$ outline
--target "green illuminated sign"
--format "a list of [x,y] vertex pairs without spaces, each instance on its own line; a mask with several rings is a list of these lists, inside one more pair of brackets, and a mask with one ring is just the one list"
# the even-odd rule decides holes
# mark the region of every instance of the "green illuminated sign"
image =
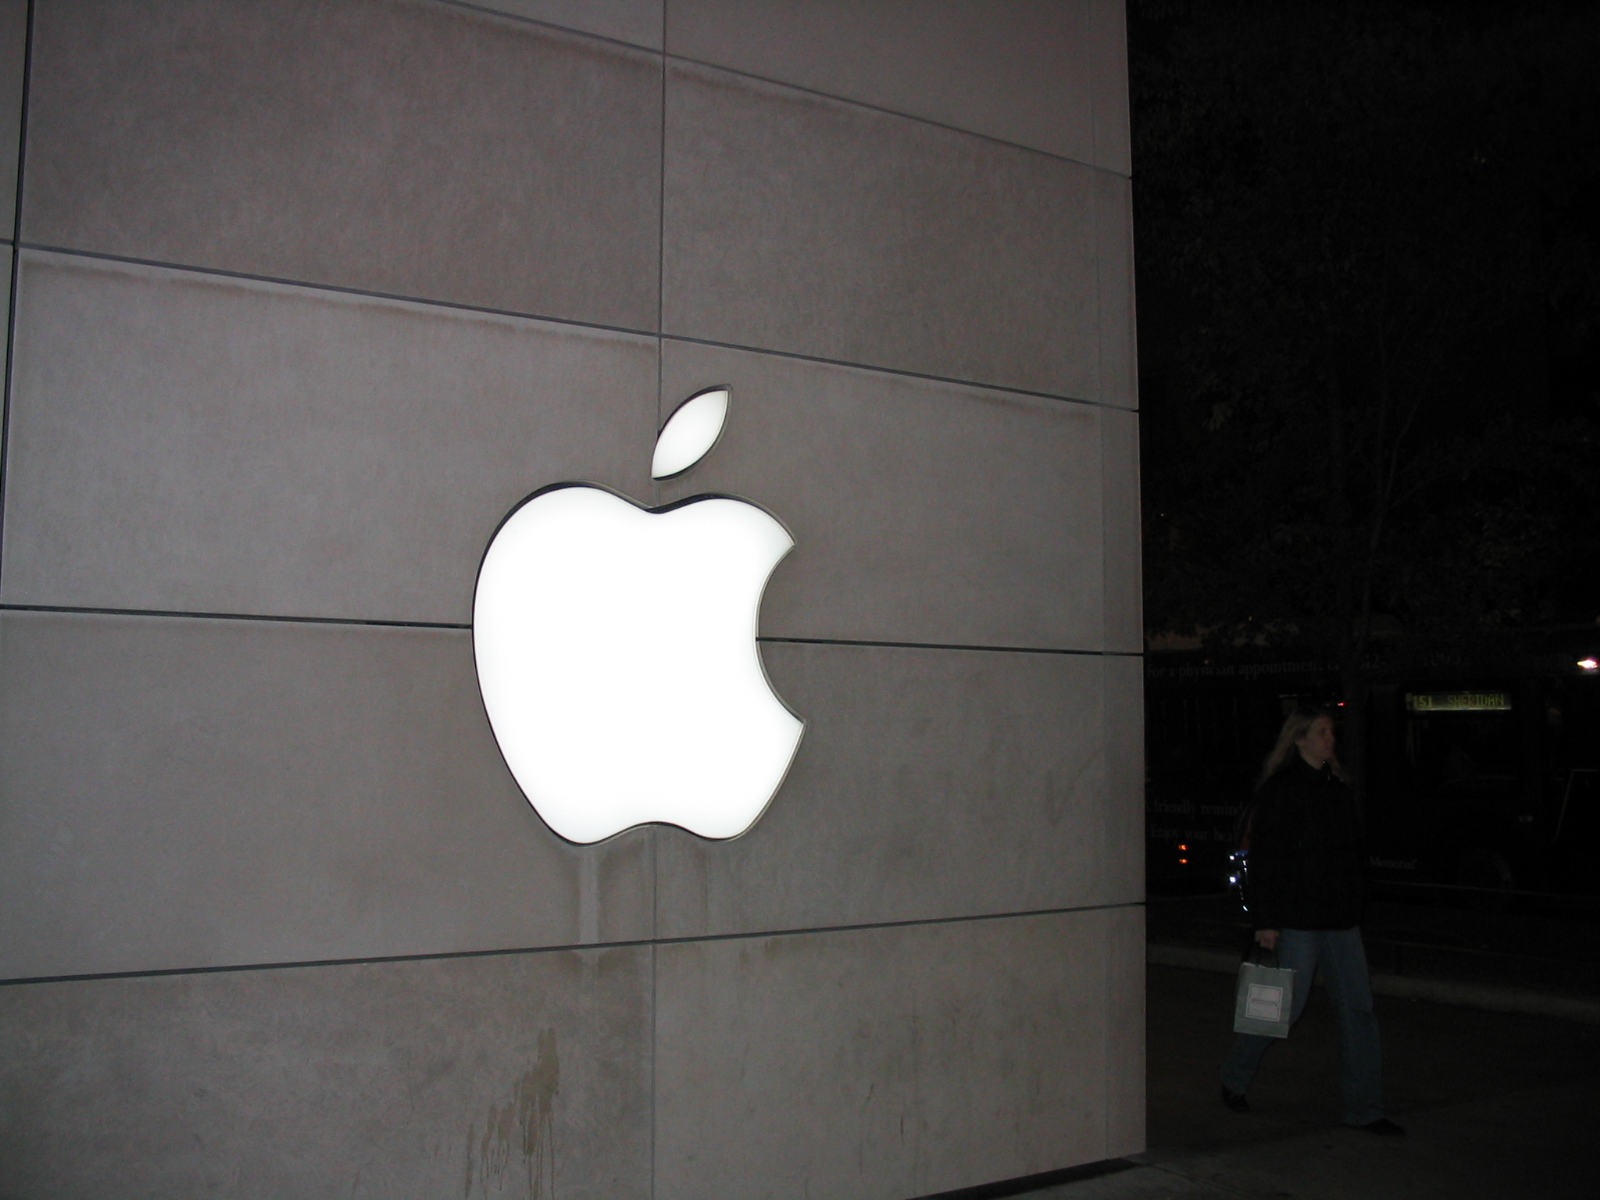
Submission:
[[1415,713],[1461,712],[1510,712],[1512,707],[1509,694],[1501,692],[1462,691],[1458,692],[1407,694],[1405,699],[1408,711]]

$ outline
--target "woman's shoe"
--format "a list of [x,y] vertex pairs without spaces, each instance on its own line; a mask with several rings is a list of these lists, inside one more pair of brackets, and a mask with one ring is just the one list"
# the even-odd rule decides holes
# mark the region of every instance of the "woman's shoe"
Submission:
[[1226,1108],[1235,1113],[1247,1113],[1251,1111],[1250,1106],[1244,1094],[1231,1092],[1225,1085],[1221,1089],[1221,1096],[1222,1102]]

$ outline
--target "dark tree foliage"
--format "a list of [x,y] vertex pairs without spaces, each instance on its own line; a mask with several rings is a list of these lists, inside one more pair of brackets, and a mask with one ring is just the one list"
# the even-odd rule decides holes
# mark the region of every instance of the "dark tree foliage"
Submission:
[[1374,645],[1393,655],[1596,619],[1599,613],[1600,297],[1596,214],[1600,212],[1600,6],[1588,4],[1131,0],[1130,30],[1143,417],[1147,627],[1153,632],[1202,633],[1217,645],[1292,641],[1319,649],[1339,664],[1348,702],[1357,702]]

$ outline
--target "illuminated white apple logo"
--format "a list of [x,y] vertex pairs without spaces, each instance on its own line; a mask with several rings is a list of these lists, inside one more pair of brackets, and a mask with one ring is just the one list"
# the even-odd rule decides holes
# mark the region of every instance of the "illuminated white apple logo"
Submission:
[[[774,694],[763,670],[754,634],[765,581],[794,543],[781,523],[749,502],[704,495],[653,511],[598,486],[565,482],[537,492],[512,511],[494,535],[480,567],[473,608],[473,642],[480,688],[493,732],[513,776],[542,819],[562,838],[591,844],[639,824],[674,824],[706,838],[732,838],[753,826],[784,779],[804,727]],[[693,395],[673,414],[659,435],[651,473],[659,480],[682,474],[708,453],[726,421],[729,393],[721,388]]]

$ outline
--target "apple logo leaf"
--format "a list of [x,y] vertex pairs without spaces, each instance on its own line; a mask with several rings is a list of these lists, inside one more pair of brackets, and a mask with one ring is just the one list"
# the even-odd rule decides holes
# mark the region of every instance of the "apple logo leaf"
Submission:
[[658,435],[651,471],[655,480],[666,480],[685,473],[708,454],[721,434],[728,412],[729,388],[717,387],[702,391],[688,398],[671,415]]

